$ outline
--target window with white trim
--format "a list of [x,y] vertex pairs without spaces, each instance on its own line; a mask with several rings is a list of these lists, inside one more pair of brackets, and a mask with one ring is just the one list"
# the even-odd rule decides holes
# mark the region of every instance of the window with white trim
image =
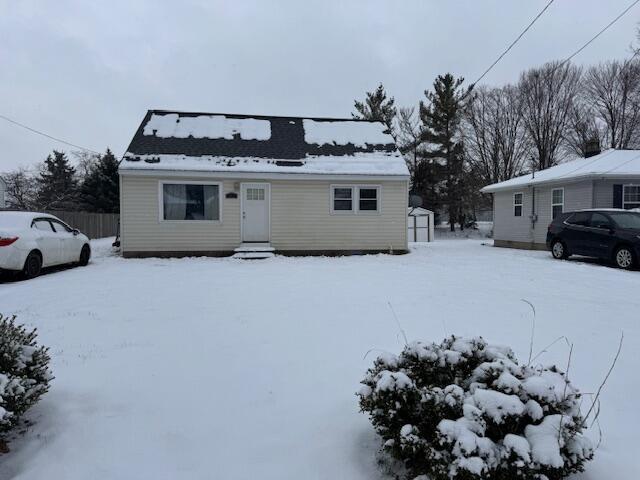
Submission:
[[514,212],[514,216],[518,217],[522,216],[523,204],[523,193],[515,193],[513,197]]
[[629,209],[640,208],[640,185],[623,185],[623,209]]
[[359,213],[363,214],[370,213],[379,213],[380,209],[380,187],[376,185],[331,185],[331,211],[334,213]]
[[564,209],[564,191],[563,187],[558,189],[552,189],[552,199],[551,203],[552,207],[552,219],[554,219],[559,215],[563,213]]
[[161,190],[162,220],[167,221],[219,221],[221,213],[220,210],[220,184],[190,183],[161,183]]

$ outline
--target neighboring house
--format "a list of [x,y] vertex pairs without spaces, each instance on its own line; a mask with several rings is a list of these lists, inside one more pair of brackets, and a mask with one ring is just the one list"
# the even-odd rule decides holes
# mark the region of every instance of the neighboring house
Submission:
[[120,164],[121,246],[124,256],[230,255],[234,252],[260,252],[273,250],[287,254],[327,254],[373,252],[405,252],[407,248],[407,207],[409,172],[391,137],[381,123],[356,120],[193,113],[154,110],[148,111],[132,140]]
[[493,194],[494,225],[493,230],[494,246],[539,249],[546,249],[545,241],[548,225],[557,214],[566,211],[595,208],[619,208],[628,209],[640,207],[640,150],[615,150],[611,149],[591,157],[570,161],[551,168],[484,187],[481,192]]
[[0,176],[0,208],[6,208],[6,191],[7,185],[6,187],[6,182]]

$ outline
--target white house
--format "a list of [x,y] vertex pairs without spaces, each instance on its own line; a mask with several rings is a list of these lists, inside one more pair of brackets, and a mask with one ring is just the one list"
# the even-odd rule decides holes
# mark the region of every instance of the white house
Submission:
[[591,208],[619,208],[628,209],[640,207],[640,150],[618,150],[610,149],[592,157],[573,160],[547,169],[484,187],[481,192],[493,194],[494,226],[493,234],[495,246],[536,249],[546,249],[545,241],[548,226],[558,213]]
[[403,252],[407,250],[407,207],[409,172],[391,137],[381,123],[348,119],[307,118],[196,113],[152,110],[147,113],[134,136],[120,165],[121,225],[121,247],[124,256],[230,255],[235,251],[249,254],[273,250],[288,254],[332,254],[374,252]]

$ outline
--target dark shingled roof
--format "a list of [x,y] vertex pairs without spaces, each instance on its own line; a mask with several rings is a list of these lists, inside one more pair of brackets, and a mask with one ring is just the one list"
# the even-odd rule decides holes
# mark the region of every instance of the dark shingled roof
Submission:
[[[248,157],[294,161],[303,159],[308,155],[333,156],[343,156],[369,152],[394,152],[398,149],[389,135],[389,143],[360,146],[349,144],[345,145],[327,144],[319,145],[306,143],[303,123],[305,119],[321,122],[368,122],[363,120],[328,118],[265,116],[194,112],[182,112],[162,110],[149,110],[137,130],[127,150],[124,161],[136,161],[135,155],[170,155],[240,157]],[[271,126],[271,137],[267,140],[246,140],[235,134],[234,139],[216,138],[180,138],[170,137],[166,138],[143,134],[144,127],[153,115],[166,115],[168,114],[177,115],[181,118],[208,115],[217,115],[232,119],[252,119],[269,121]]]

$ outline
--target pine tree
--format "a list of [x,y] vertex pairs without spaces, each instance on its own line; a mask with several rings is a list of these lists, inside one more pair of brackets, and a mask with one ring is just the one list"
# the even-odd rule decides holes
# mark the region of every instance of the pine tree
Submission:
[[40,209],[45,210],[73,210],[77,207],[78,187],[77,180],[75,176],[75,170],[70,164],[64,152],[53,150],[53,156],[49,155],[44,163],[37,179],[38,188],[37,199],[37,204]]
[[354,104],[357,113],[352,114],[353,118],[382,122],[387,128],[386,133],[394,135],[393,122],[397,113],[396,107],[394,105],[395,101],[393,97],[387,98],[387,93],[381,83],[374,92],[366,92],[366,98],[363,102],[355,101]]
[[462,105],[464,94],[462,90],[463,77],[456,79],[450,74],[437,77],[433,85],[433,91],[425,91],[426,102],[420,102],[420,115],[424,129],[424,141],[430,147],[423,154],[426,165],[422,169],[425,175],[432,175],[431,179],[425,179],[430,188],[427,196],[438,197],[436,203],[444,204],[449,217],[450,230],[454,232],[456,220],[464,224],[464,152],[460,132],[460,124],[463,112]]
[[107,213],[119,213],[119,190],[118,161],[108,148],[105,153],[92,165],[84,179],[80,191],[80,195],[83,208],[90,212]]

